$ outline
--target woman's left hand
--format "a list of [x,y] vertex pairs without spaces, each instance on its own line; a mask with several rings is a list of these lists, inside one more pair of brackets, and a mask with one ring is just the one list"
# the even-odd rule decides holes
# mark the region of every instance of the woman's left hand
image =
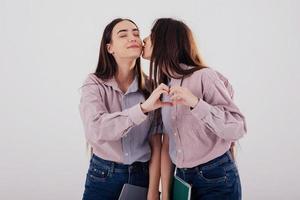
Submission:
[[179,104],[185,105],[190,107],[193,108],[196,106],[199,100],[195,95],[193,95],[191,91],[190,91],[186,88],[179,86],[173,86],[172,88],[171,86],[169,93],[171,96],[171,98],[173,106]]

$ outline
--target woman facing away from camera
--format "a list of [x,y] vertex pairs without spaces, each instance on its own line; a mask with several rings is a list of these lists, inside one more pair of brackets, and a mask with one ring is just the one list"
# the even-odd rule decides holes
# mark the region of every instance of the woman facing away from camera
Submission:
[[81,98],[79,108],[87,142],[92,148],[92,155],[86,179],[83,200],[114,200],[118,198],[122,188],[125,183],[144,187],[148,187],[148,199],[154,200],[158,200],[158,191],[160,172],[161,136],[158,128],[154,127],[150,116],[153,110],[171,104],[160,102],[159,96],[166,91],[159,87],[150,94],[145,87],[145,80],[141,68],[140,61],[140,57],[142,50],[142,42],[139,35],[139,30],[136,24],[131,20],[118,18],[109,23],[104,30],[101,42],[98,65],[96,71],[88,76],[81,89]]
[[161,112],[157,112],[155,116],[156,120],[162,120],[164,128],[164,136],[162,148],[161,161],[162,193],[164,199],[170,199],[170,189],[172,173],[172,163],[176,165],[176,175],[191,185],[192,185],[192,199],[206,200],[231,199],[229,200],[241,199],[241,185],[238,171],[231,151],[233,146],[234,142],[241,138],[246,132],[245,118],[233,101],[233,91],[231,85],[225,77],[211,68],[206,66],[199,54],[191,31],[187,25],[180,21],[169,18],[161,18],[156,21],[151,30],[151,34],[144,39],[144,46],[143,57],[150,60],[150,79],[153,80],[153,90],[159,85],[166,91],[162,96],[162,101],[172,103],[172,107],[161,107]]

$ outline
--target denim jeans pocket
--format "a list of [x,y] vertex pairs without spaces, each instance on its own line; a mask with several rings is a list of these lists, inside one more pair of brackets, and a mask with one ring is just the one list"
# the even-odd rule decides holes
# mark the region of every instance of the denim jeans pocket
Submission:
[[238,170],[235,163],[231,162],[232,163],[228,163],[223,166],[223,167],[225,170],[227,177],[227,181],[228,185],[230,185],[234,183],[239,176]]
[[227,176],[226,172],[222,166],[219,166],[211,169],[199,170],[198,173],[199,178],[205,182],[206,183],[225,183],[227,178]]
[[93,164],[94,163],[91,163],[89,169],[88,174],[88,178],[93,182],[106,182],[109,176],[110,172],[109,173],[109,168],[107,168]]

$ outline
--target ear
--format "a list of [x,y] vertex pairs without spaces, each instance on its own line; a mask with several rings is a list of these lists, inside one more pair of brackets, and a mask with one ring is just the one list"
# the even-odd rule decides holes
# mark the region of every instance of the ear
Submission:
[[110,54],[113,54],[114,52],[113,53],[111,44],[106,44],[107,50]]

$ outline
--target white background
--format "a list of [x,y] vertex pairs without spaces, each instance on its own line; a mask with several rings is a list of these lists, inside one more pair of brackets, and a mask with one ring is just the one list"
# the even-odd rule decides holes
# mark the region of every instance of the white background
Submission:
[[[187,23],[193,31],[202,52],[208,64],[228,77],[235,89],[235,101],[247,118],[248,134],[239,142],[238,153],[238,162],[243,188],[243,199],[249,200],[272,199],[300,199],[299,169],[300,165],[299,129],[300,97],[298,90],[299,83],[300,21],[300,2],[296,0],[229,0],[193,1],[189,0],[179,1],[106,1],[18,0],[0,0],[0,89],[1,93],[0,108],[0,199],[44,199],[81,199],[89,159],[86,151],[84,134],[78,111],[78,105],[80,96],[79,89],[87,74],[94,71],[97,63],[101,36],[104,26],[117,17],[129,17],[139,25],[142,38],[148,35],[154,19],[161,17],[174,17]],[[147,70],[148,63],[143,61],[144,69]]]

